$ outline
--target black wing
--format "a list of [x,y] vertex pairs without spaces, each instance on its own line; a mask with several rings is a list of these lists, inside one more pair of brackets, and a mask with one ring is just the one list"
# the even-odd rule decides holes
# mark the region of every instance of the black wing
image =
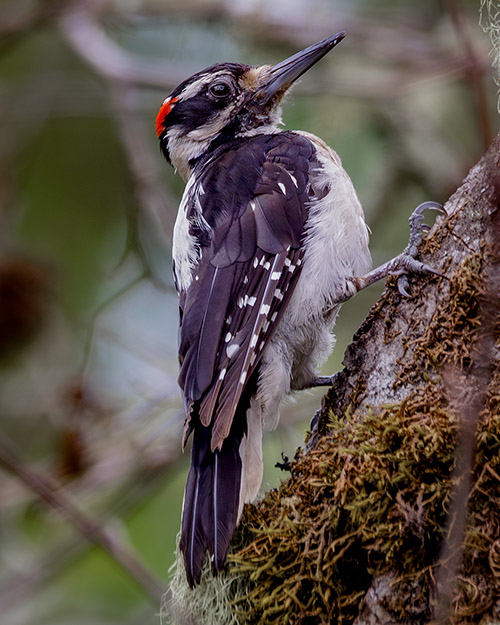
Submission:
[[184,441],[194,426],[190,415],[196,415],[204,426],[211,425],[211,449],[220,448],[229,433],[235,412],[245,386],[258,366],[261,353],[270,340],[293,292],[300,272],[302,259],[301,244],[307,216],[308,185],[307,180],[313,149],[311,143],[303,137],[288,133],[251,138],[245,143],[243,149],[227,151],[208,168],[201,180],[204,193],[195,199],[201,207],[204,220],[210,228],[200,245],[200,260],[187,291],[181,294],[181,318],[179,354],[181,365],[179,384],[183,390],[187,415]]

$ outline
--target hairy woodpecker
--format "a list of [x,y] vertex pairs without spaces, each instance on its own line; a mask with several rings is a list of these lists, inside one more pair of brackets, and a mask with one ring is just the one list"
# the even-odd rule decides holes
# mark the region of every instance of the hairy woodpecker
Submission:
[[[319,138],[305,132],[280,130],[280,104],[290,85],[342,40],[346,33],[341,32],[303,50],[274,66],[253,67],[234,63],[216,64],[188,78],[165,99],[155,120],[162,153],[187,182],[174,228],[173,253],[175,283],[180,297],[179,355],[180,367],[179,384],[182,389],[186,416],[183,443],[193,434],[191,466],[185,491],[180,546],[190,587],[198,582],[207,550],[215,573],[222,567],[244,504],[255,498],[262,480],[262,427],[274,428],[279,417],[279,404],[288,392],[331,383],[331,377],[318,377],[317,370],[331,352],[334,342],[331,332],[341,303],[372,282],[390,274],[433,270],[414,258],[422,230],[422,208],[438,208],[432,202],[421,206],[414,215],[410,245],[404,253],[367,275],[371,262],[363,212],[351,182],[337,154]],[[406,295],[404,277],[400,283],[400,291]]]

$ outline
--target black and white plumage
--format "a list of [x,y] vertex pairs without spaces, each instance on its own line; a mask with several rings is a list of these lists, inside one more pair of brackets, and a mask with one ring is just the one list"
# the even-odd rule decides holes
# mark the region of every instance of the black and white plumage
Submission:
[[393,270],[401,271],[401,264],[387,264],[382,273],[365,275],[370,266],[368,234],[359,200],[338,156],[317,137],[303,132],[280,131],[280,101],[291,84],[339,42],[345,35],[340,33],[302,51],[275,66],[252,67],[233,63],[215,65],[187,79],[164,101],[157,118],[157,132],[163,153],[187,182],[174,230],[173,256],[176,285],[180,296],[179,383],[183,393],[186,415],[183,446],[192,433],[192,459],[184,499],[180,547],[183,552],[188,584],[198,583],[207,550],[215,573],[222,567],[244,503],[254,499],[262,479],[262,427],[274,428],[279,416],[279,403],[288,392],[318,385],[317,367],[327,359],[335,343],[331,333],[340,304],[366,285]]

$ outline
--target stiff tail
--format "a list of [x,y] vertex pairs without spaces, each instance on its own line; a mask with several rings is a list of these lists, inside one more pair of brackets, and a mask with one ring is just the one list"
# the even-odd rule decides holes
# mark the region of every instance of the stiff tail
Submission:
[[194,429],[193,436],[191,466],[186,486],[184,499],[180,548],[183,553],[188,584],[192,587],[199,582],[206,551],[212,557],[212,569],[214,574],[223,567],[229,544],[238,521],[242,464],[239,451],[241,441],[246,429],[246,424],[233,423],[232,431],[224,441],[221,450],[211,451],[211,426],[206,427],[199,424]]

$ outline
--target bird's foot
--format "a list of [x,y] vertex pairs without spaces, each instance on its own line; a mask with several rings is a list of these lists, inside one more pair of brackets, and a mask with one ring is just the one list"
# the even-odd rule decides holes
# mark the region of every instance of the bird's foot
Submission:
[[409,242],[403,253],[393,259],[394,268],[389,271],[389,275],[393,275],[398,276],[397,282],[398,290],[403,297],[410,297],[408,290],[409,285],[407,275],[412,272],[417,273],[429,273],[442,277],[446,277],[428,264],[416,260],[419,245],[422,241],[424,234],[430,230],[429,226],[425,224],[423,215],[425,210],[434,210],[446,215],[446,212],[441,204],[432,201],[428,201],[421,204],[414,210],[409,219],[410,231]]
[[[419,205],[412,214],[409,219],[410,227],[410,232],[409,243],[403,252],[399,255],[363,276],[349,279],[354,285],[356,293],[357,292],[376,282],[389,276],[398,276],[397,284],[400,294],[405,297],[410,297],[407,289],[409,285],[407,275],[410,273],[428,273],[436,275],[440,277],[446,277],[431,266],[416,259],[418,252],[418,247],[422,240],[424,233],[430,228],[423,221],[423,212],[427,209],[436,210],[445,213],[441,205],[430,201]],[[346,297],[346,300],[353,295],[350,292]]]

